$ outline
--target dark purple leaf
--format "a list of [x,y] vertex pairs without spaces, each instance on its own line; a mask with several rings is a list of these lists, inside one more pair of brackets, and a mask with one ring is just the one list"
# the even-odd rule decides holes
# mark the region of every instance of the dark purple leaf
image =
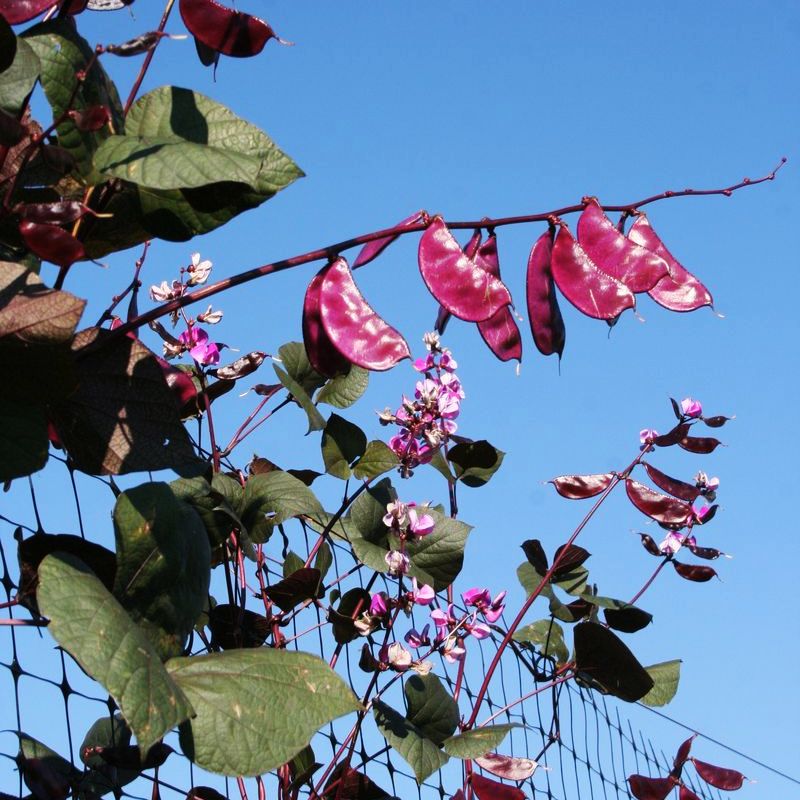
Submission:
[[590,259],[604,272],[620,281],[633,293],[648,292],[669,272],[668,264],[658,255],[624,236],[604,213],[597,200],[592,197],[586,206],[579,219],[577,227],[578,241]]
[[533,245],[528,258],[526,276],[526,297],[530,328],[536,346],[543,355],[548,356],[556,352],[561,359],[565,344],[565,327],[558,303],[551,268],[551,261],[554,230],[548,229]]
[[656,446],[663,447],[672,446],[679,443],[686,435],[691,426],[687,423],[680,423],[666,434],[654,438],[653,442]]
[[341,598],[337,609],[328,608],[328,618],[332,625],[334,638],[338,644],[345,644],[359,637],[360,633],[355,624],[355,619],[369,609],[371,598],[369,592],[359,587],[356,587],[347,591]]
[[519,788],[498,782],[487,778],[477,773],[473,772],[470,780],[473,791],[478,800],[526,800],[525,794]]
[[550,481],[561,496],[570,499],[585,499],[598,495],[607,489],[614,477],[614,473],[607,473],[603,474],[579,475],[568,475],[560,476]]
[[629,478],[626,481],[626,492],[632,503],[643,513],[660,523],[683,526],[693,517],[693,510],[690,504],[659,493]]
[[390,369],[401,360],[411,356],[407,343],[398,331],[389,325],[371,308],[358,290],[346,261],[341,257],[329,264],[319,273],[322,277],[319,287],[319,307],[321,322],[333,347],[348,361],[365,369],[381,371]]
[[324,800],[388,800],[390,795],[378,786],[365,774],[357,771],[346,764],[340,764],[332,773],[323,790],[321,795]]
[[151,747],[143,760],[140,748],[136,745],[121,745],[109,747],[86,748],[82,756],[98,755],[108,764],[117,768],[138,772],[155,768],[162,765],[174,749],[161,741]]
[[529,562],[534,568],[539,575],[544,576],[548,570],[548,559],[539,539],[524,541],[521,546]]
[[54,759],[42,758],[20,758],[20,770],[24,778],[26,786],[31,790],[33,797],[37,800],[65,800],[71,793],[70,782],[68,776],[59,771],[56,765],[49,763]]
[[68,267],[76,261],[83,259],[85,255],[83,244],[66,231],[56,225],[42,224],[23,220],[18,227],[23,240],[28,249],[40,258],[51,262],[61,267]]
[[266,617],[258,613],[229,604],[221,604],[210,609],[208,626],[212,634],[212,645],[225,650],[245,648],[255,648],[263,645],[270,631],[270,624]]
[[225,55],[236,57],[249,57],[260,53],[269,39],[277,38],[271,27],[264,21],[257,17],[224,6],[212,0],[180,0],[180,12],[185,25],[194,36],[206,46]]
[[699,565],[689,565],[673,560],[672,563],[677,573],[685,579],[695,582],[706,582],[717,576],[715,570],[710,567]]
[[512,303],[509,291],[501,281],[486,269],[483,256],[478,251],[474,260],[469,258],[452,235],[441,217],[436,216],[421,237],[418,254],[419,268],[424,281],[434,298],[454,316],[469,322],[479,322],[489,319],[500,309]]
[[634,606],[625,606],[621,608],[605,608],[603,611],[606,622],[613,629],[627,633],[634,633],[646,627],[652,620],[652,615]]
[[716,788],[727,791],[731,791],[740,789],[746,779],[744,775],[738,771],[717,766],[692,758],[691,760],[701,778],[710,785]]
[[266,354],[259,351],[253,351],[237,359],[233,362],[216,370],[216,375],[218,379],[234,381],[253,373],[263,362]]
[[295,571],[279,582],[268,587],[265,591],[266,596],[283,611],[287,611],[306,601],[316,599],[321,579],[321,571],[312,567],[304,567]]
[[526,758],[520,758],[494,753],[490,753],[474,759],[481,768],[501,778],[514,781],[520,781],[525,780],[533,775],[538,765],[536,761]]
[[[398,238],[400,234],[393,234],[369,242],[362,247],[352,265],[353,269],[363,266],[376,258],[392,243]],[[425,220],[427,216],[425,211],[421,210],[416,213],[399,222],[394,227],[399,229],[411,227]]]
[[652,228],[646,216],[639,215],[628,233],[628,238],[635,243],[643,246],[662,258],[668,264],[669,274],[661,279],[648,293],[653,300],[669,310],[680,312],[690,312],[706,305],[713,306],[713,298],[704,285],[681,265],[668,250]]
[[681,448],[690,452],[697,454],[708,454],[714,451],[721,443],[718,439],[711,437],[700,437],[685,436],[678,443]]
[[589,677],[592,683],[602,690],[628,702],[634,702],[640,699],[650,691],[654,684],[653,679],[623,642],[605,626],[594,622],[581,622],[574,628],[574,648],[577,673],[582,677]]
[[689,503],[693,502],[700,494],[700,490],[695,485],[686,483],[677,479],[672,478],[646,462],[642,462],[650,479],[660,488],[666,492]]
[[676,784],[669,778],[652,778],[636,774],[627,777],[631,793],[638,800],[664,800]]
[[632,293],[624,284],[601,270],[589,257],[572,235],[567,225],[562,222],[552,250],[551,266],[553,278],[560,291],[579,311],[593,318],[607,320],[614,319],[627,309],[635,307],[635,299]]
[[93,132],[102,129],[111,119],[109,108],[104,105],[96,105],[80,110],[73,110],[69,111],[70,118],[74,121],[75,125],[80,131]]
[[565,545],[559,546],[554,554],[553,563],[559,565],[554,569],[553,576],[557,581],[563,574],[572,571],[576,567],[584,563],[591,555],[588,551],[581,547],[573,544],[565,549]]

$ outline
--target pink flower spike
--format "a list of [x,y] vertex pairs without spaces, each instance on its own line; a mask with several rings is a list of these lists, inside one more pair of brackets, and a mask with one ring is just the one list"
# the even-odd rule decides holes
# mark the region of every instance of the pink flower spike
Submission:
[[485,623],[474,623],[466,625],[466,627],[471,635],[480,640],[487,638],[491,635],[491,629]]
[[410,530],[418,537],[423,537],[428,535],[433,531],[435,524],[433,518],[427,514],[418,514],[414,508],[409,507],[408,511],[409,525]]
[[428,585],[418,585],[417,578],[412,578],[412,599],[416,604],[425,606],[428,605],[434,601],[436,595],[434,589]]
[[462,593],[462,598],[465,604],[481,608],[484,605],[488,605],[491,601],[491,596],[488,589],[473,588]]
[[688,396],[681,401],[681,409],[684,416],[691,418],[699,418],[702,414],[702,406],[700,402]]
[[423,373],[430,370],[434,367],[434,357],[432,353],[428,353],[426,357],[417,359],[413,363],[413,368],[419,372]]
[[390,575],[399,576],[407,573],[410,563],[410,559],[404,552],[393,550],[385,554],[385,561]]
[[189,353],[194,360],[203,365],[215,364],[219,363],[220,355],[218,344],[208,341],[208,334],[201,328],[193,327],[178,336],[180,342],[189,350]]
[[369,609],[369,613],[374,616],[385,616],[389,610],[383,593],[377,593],[372,595]]
[[415,649],[425,646],[429,646],[430,644],[429,634],[430,624],[426,624],[421,633],[414,629],[412,629],[403,637],[408,645]]
[[505,607],[503,601],[507,593],[506,591],[502,591],[494,598],[488,608],[483,611],[485,619],[490,623],[496,622],[502,615]]

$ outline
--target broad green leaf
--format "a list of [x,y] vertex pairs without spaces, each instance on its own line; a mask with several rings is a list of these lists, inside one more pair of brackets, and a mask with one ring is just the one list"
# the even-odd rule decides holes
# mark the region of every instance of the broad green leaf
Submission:
[[47,462],[49,449],[48,428],[45,409],[38,405],[0,398],[0,483],[19,477],[29,475],[43,468]]
[[271,534],[273,527],[291,518],[303,515],[315,516],[322,512],[322,507],[312,491],[300,480],[281,470],[275,470],[271,472],[252,476],[247,480],[241,505],[240,516],[252,540],[257,543],[266,541]]
[[107,713],[94,722],[85,735],[79,751],[80,759],[87,767],[103,767],[106,763],[98,753],[85,754],[85,749],[96,747],[123,747],[129,745],[131,741],[132,732],[121,716],[117,714],[112,717]]
[[356,498],[350,509],[349,518],[361,536],[371,542],[380,543],[385,542],[389,531],[383,520],[388,504],[397,500],[397,493],[388,477],[369,487]]
[[356,365],[351,365],[350,371],[346,374],[334,377],[323,386],[316,398],[317,403],[322,402],[341,409],[351,406],[363,395],[367,388],[369,379],[369,371]]
[[485,440],[471,442],[461,442],[452,447],[447,454],[447,459],[453,466],[456,478],[467,486],[475,488],[485,485],[501,466],[505,453],[497,449]]
[[93,48],[77,32],[69,19],[60,18],[38,24],[23,33],[24,40],[32,47],[40,62],[40,79],[55,119],[63,118],[57,127],[58,143],[68,151],[76,161],[76,168],[81,177],[90,184],[99,183],[102,179],[92,166],[92,157],[98,147],[109,135],[109,130],[105,127],[97,131],[81,131],[66,112],[71,109],[82,111],[92,106],[103,105],[110,109],[111,125],[115,131],[122,131],[125,124],[120,101],[116,88],[102,66],[101,59],[95,59],[83,82],[78,87],[76,73],[85,69],[94,53]]
[[424,736],[419,729],[401,714],[381,701],[376,701],[373,706],[373,713],[378,729],[393,749],[397,751],[411,767],[419,784],[446,764],[450,758],[436,744]]
[[345,644],[358,638],[363,633],[356,626],[354,621],[362,614],[368,611],[371,597],[369,592],[359,587],[355,587],[350,589],[341,596],[337,609],[329,608],[328,617],[332,625],[333,633],[336,643]]
[[166,665],[172,678],[185,693],[197,710],[197,715],[181,728],[181,744],[185,753],[199,766],[213,772],[234,776],[251,776],[266,773],[290,760],[308,745],[311,738],[323,725],[360,707],[356,698],[346,684],[324,661],[308,653],[267,648],[171,659]]
[[315,559],[314,567],[320,571],[321,579],[324,579],[333,563],[333,556],[331,548],[327,543],[323,541],[320,546]]
[[208,593],[210,577],[210,543],[201,519],[192,507],[178,499],[166,483],[146,483],[122,493],[117,499],[113,514],[117,557],[114,595],[147,635],[164,660],[182,653],[187,638],[204,606]]
[[303,387],[287,373],[275,364],[273,364],[273,368],[282,385],[289,391],[297,402],[306,413],[308,419],[309,425],[307,433],[318,430],[324,429],[326,422]]
[[290,550],[287,554],[283,564],[282,571],[284,578],[285,578],[304,567],[305,561],[299,555]]
[[40,72],[39,58],[25,39],[17,38],[17,47],[13,62],[10,67],[3,72],[0,81],[0,110],[16,115],[22,108],[25,100],[32,90]]
[[653,680],[654,684],[652,689],[641,699],[642,703],[649,706],[662,706],[668,704],[674,697],[677,691],[680,677],[680,670],[681,660],[677,659],[652,665],[644,668]]
[[412,675],[406,680],[404,688],[408,708],[407,719],[420,730],[423,735],[439,746],[454,733],[458,725],[460,717],[458,706],[451,694],[443,685],[439,677],[432,673],[425,675]]
[[[517,575],[520,583],[528,595],[537,590],[541,583],[542,577],[529,562],[526,561],[517,568]],[[541,590],[540,595],[549,600],[550,608],[550,612],[557,618],[566,622],[575,622],[574,617],[566,607],[556,596],[551,585],[547,584]]]
[[124,474],[138,471],[170,468],[178,470],[197,470],[206,466],[197,459],[187,432],[180,421],[175,400],[165,381],[163,372],[153,353],[138,340],[126,336],[114,337],[112,332],[90,327],[74,336],[73,349],[79,382],[78,387],[66,400],[55,407],[52,415],[62,441],[78,469],[91,474]]
[[452,473],[448,462],[440,448],[434,454],[429,464],[434,468],[450,483],[456,483],[456,478]]
[[240,118],[228,108],[197,92],[177,87],[164,86],[150,92],[139,99],[131,108],[126,121],[125,135],[110,136],[95,154],[95,166],[101,173],[154,189],[163,190],[194,188],[222,182],[243,183],[266,199],[304,174],[260,129]]
[[296,382],[300,384],[309,396],[325,384],[327,379],[315,371],[310,363],[303,342],[287,342],[278,349],[278,356],[285,370]]
[[566,573],[560,574],[558,578],[553,580],[553,585],[572,595],[581,596],[586,590],[589,573],[588,569],[581,565],[573,567]]
[[504,723],[470,730],[444,740],[443,746],[446,753],[451,756],[467,760],[481,757],[496,749],[506,736],[509,731],[519,725],[511,723]]
[[396,468],[399,463],[398,457],[383,441],[373,440],[367,444],[365,452],[353,467],[353,475],[360,480],[371,479]]
[[324,429],[321,442],[322,455],[326,470],[331,475],[346,480],[353,474],[349,466],[365,453],[367,442],[366,436],[360,428],[337,414],[331,414]]
[[514,640],[534,644],[544,655],[554,657],[560,663],[566,662],[569,656],[569,651],[565,643],[561,626],[549,619],[543,619],[518,629],[513,636]]
[[[182,478],[170,482],[170,487],[177,498],[189,504],[196,511],[203,523],[211,546],[217,546],[226,540],[234,529],[241,529],[243,524],[223,494],[211,486],[204,477]],[[237,501],[241,501],[243,490],[237,482],[228,476],[217,474],[213,478],[232,482],[238,493]]]
[[113,697],[134,734],[142,751],[146,751],[169,731],[194,713],[191,702],[170,677],[150,641],[96,576],[82,563],[68,556],[53,554],[46,557],[39,566],[38,603],[42,614],[50,619],[49,631],[60,645],[66,649],[89,675],[100,683]]
[[459,574],[463,565],[464,553],[467,538],[472,528],[459,520],[449,518],[433,510],[429,509],[436,522],[433,532],[424,537],[407,542],[406,550],[410,558],[409,575],[417,578],[420,582],[433,586],[437,592],[447,588]]

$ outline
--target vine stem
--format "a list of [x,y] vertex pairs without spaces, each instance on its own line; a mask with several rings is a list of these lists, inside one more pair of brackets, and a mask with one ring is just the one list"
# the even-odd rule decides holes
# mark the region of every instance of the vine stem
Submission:
[[[265,276],[320,260],[330,260],[342,251],[386,237],[398,237],[423,231],[428,227],[430,221],[428,217],[422,222],[408,226],[395,226],[364,234],[281,260],[259,266],[234,275],[165,303],[138,316],[115,329],[113,336],[120,336],[181,308],[204,300],[232,288]],[[777,173],[787,160],[784,156],[778,165],[768,174],[756,179],[745,178],[740,182],[723,188],[711,189],[700,189],[668,190],[627,204],[603,206],[606,211],[630,212],[657,201],[678,197],[716,195],[729,196],[739,189],[774,180]],[[445,221],[449,229],[467,229],[496,227],[537,222],[547,222],[552,218],[582,211],[587,202],[543,212],[519,216],[463,221]],[[96,347],[103,347],[113,337],[106,337]]]
[[661,561],[652,574],[642,587],[632,598],[629,602],[629,605],[634,605],[639,598],[644,594],[654,581],[660,572],[671,559],[667,557]]
[[642,459],[648,450],[644,448],[636,457],[621,473],[616,473],[609,484],[592,507],[574,530],[561,550],[560,554],[556,557],[539,584],[529,596],[517,614],[500,644],[487,670],[477,694],[470,717],[464,727],[467,731],[474,726],[482,703],[495,670],[505,649],[508,645],[528,610],[550,581],[561,563],[566,557],[571,546],[611,492],[630,472]]

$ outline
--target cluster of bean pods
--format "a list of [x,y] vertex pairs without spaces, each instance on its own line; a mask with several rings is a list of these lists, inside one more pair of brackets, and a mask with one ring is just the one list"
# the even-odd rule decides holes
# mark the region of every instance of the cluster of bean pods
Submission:
[[[583,314],[613,325],[625,310],[636,308],[635,294],[645,293],[669,311],[686,312],[713,305],[711,295],[704,285],[672,256],[643,214],[633,212],[636,218],[626,235],[623,231],[627,213],[617,226],[609,219],[595,198],[586,198],[577,226],[577,239],[563,220],[552,217],[548,229],[534,243],[528,259],[526,275],[526,302],[531,332],[536,347],[543,355],[564,354],[565,326],[555,289]],[[513,298],[501,278],[496,233],[489,225],[486,239],[479,228],[463,249],[440,216],[430,217],[422,210],[397,224],[394,234],[366,243],[352,264],[357,269],[378,257],[407,228],[427,224],[419,242],[418,263],[423,281],[440,306],[435,328],[441,334],[451,316],[475,324],[487,345],[500,361],[522,359],[522,338],[513,311]],[[318,372],[329,377],[348,371],[350,363],[371,370],[386,370],[411,354],[403,336],[371,308],[358,289],[346,260],[340,256],[331,260],[312,280],[306,293],[303,314],[303,333],[309,360]]]

